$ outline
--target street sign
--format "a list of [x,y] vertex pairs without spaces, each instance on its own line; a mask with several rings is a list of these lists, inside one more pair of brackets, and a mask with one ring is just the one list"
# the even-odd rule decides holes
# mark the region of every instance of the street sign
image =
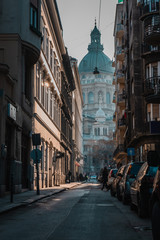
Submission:
[[[34,149],[31,151],[30,156],[34,160],[34,163],[37,163],[37,162],[40,163],[40,161],[42,157],[42,152],[39,149]],[[38,161],[36,162],[36,161]]]
[[130,156],[135,156],[135,149],[133,148],[127,148],[127,155]]
[[32,142],[34,146],[41,145],[41,138],[40,134],[32,134]]

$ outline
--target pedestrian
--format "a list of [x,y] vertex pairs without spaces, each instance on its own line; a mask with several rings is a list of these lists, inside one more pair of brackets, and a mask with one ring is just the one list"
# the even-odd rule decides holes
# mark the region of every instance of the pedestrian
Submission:
[[107,187],[108,173],[107,167],[105,166],[102,172],[102,186],[101,190],[105,189],[104,188],[105,186],[108,191]]

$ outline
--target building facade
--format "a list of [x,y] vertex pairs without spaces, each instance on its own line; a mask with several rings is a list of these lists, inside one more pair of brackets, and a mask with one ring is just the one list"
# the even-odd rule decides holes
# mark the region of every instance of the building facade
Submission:
[[[114,92],[114,85],[112,85],[113,79],[113,74],[114,70],[112,66],[112,61],[104,54],[103,50],[103,46],[101,43],[101,34],[97,27],[95,22],[95,26],[91,34],[91,42],[88,46],[88,52],[81,61],[79,65],[79,69],[83,96],[84,105],[83,110],[83,153],[85,157],[85,172],[98,172],[104,164],[108,164],[107,160],[104,156],[100,163],[99,167],[94,156],[94,150],[95,146],[99,145],[98,141],[102,140],[106,141],[106,145],[109,140],[112,140],[114,127],[113,118],[113,114],[115,109],[112,100]],[[113,154],[108,154],[108,161],[111,156]]]
[[[16,192],[20,192],[22,188],[33,188],[33,165],[30,160],[31,140],[32,125],[33,105],[33,85],[34,65],[39,58],[41,45],[40,21],[41,9],[41,1],[11,1],[0,1],[0,22],[4,24],[0,24],[0,73],[1,77],[0,84],[0,110],[1,114],[0,121],[0,147],[1,145],[0,154],[0,195],[2,196],[11,189]],[[36,21],[34,20],[34,16],[36,16]]]
[[74,78],[75,85],[75,89],[72,93],[72,119],[73,123],[72,130],[72,135],[73,145],[72,143],[73,151],[73,158],[71,171],[72,173],[72,180],[78,180],[78,176],[81,174],[83,174],[84,160],[82,145],[83,140],[82,129],[83,119],[82,117],[83,101],[82,91],[80,82],[80,78],[78,68],[77,61],[75,58],[71,58],[72,69]]
[[[124,107],[125,111],[125,130],[122,135],[122,149],[117,144],[117,148],[114,153],[114,158],[117,163],[127,162],[132,160],[137,161],[146,161],[147,153],[150,150],[155,150],[159,152],[159,142],[158,138],[160,133],[159,128],[160,124],[159,117],[159,53],[159,27],[160,23],[159,14],[159,1],[128,1],[124,0],[122,4],[117,5],[117,9],[120,9],[119,13],[121,14],[122,18],[121,24],[123,24],[124,48],[124,69],[125,79],[124,77],[125,95]],[[115,63],[118,66],[118,58],[116,54]],[[118,119],[116,118],[117,127],[116,128],[116,134],[118,131]],[[118,39],[115,34],[115,43],[117,43]],[[115,26],[118,24],[115,20]],[[116,103],[118,109],[118,100]],[[117,10],[116,15],[118,15]],[[116,83],[118,86],[118,81]]]
[[[68,171],[71,171],[73,164],[73,151],[72,130],[73,126],[72,119],[72,93],[75,89],[75,82],[78,78],[78,75],[73,76],[73,71],[70,58],[64,43],[63,36],[63,31],[56,1],[44,0],[40,1],[36,0],[18,1],[14,2],[9,0],[0,2],[0,22],[3,23],[0,27],[0,74],[1,78],[0,83],[0,111],[1,115],[0,122],[0,197],[9,191],[13,193],[20,192],[24,189],[32,189],[37,187],[37,172],[33,151],[37,147],[33,144],[32,137],[35,134],[40,134],[41,140],[38,144],[37,148],[41,151],[41,157],[38,168],[39,170],[39,185],[40,189],[54,186],[65,182]],[[79,119],[81,119],[81,101],[80,99],[79,114]]]

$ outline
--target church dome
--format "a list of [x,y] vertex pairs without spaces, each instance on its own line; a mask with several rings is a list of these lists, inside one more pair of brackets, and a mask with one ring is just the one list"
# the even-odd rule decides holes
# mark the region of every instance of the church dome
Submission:
[[79,72],[82,73],[82,72],[86,73],[93,72],[95,68],[96,67],[97,67],[99,72],[106,73],[112,73],[114,72],[114,68],[112,66],[112,62],[109,58],[108,56],[103,53],[103,46],[101,43],[101,34],[97,27],[95,22],[95,26],[90,35],[91,35],[91,42],[88,46],[88,52],[81,61],[79,65]]

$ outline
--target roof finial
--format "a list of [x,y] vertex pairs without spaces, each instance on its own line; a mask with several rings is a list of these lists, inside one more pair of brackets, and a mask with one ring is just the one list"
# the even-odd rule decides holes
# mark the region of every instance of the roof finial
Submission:
[[96,17],[95,19],[95,28],[96,26]]

